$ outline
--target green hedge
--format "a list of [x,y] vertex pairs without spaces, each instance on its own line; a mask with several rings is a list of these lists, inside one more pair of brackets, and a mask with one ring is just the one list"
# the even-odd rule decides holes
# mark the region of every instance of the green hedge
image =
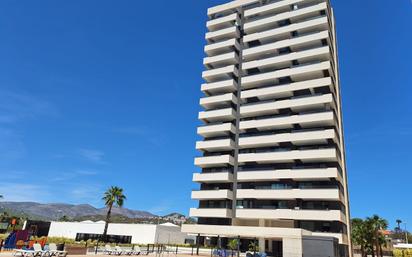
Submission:
[[396,249],[393,251],[394,257],[412,257],[412,249]]
[[8,234],[0,234],[0,240],[5,240],[7,238]]

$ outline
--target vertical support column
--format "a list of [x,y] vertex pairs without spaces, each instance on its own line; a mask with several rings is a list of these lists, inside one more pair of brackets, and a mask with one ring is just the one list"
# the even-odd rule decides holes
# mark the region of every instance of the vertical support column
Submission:
[[240,116],[241,94],[241,84],[242,72],[242,68],[243,36],[244,33],[243,30],[244,17],[243,10],[240,6],[237,10],[239,17],[240,24],[237,24],[238,29],[240,30],[239,47],[240,47],[239,52],[239,62],[236,66],[238,70],[237,87],[236,96],[237,102],[236,107],[235,136],[234,162],[233,179],[232,192],[233,190],[232,213],[232,224],[233,226],[233,221],[236,217],[237,195],[237,175],[238,169],[239,141],[239,137],[240,131],[239,127],[240,123]]
[[200,234],[198,234],[196,240],[197,249],[196,250],[196,255],[199,255],[200,241],[199,243],[200,239]]
[[[265,238],[259,238],[258,242],[259,246],[259,252],[265,252]],[[259,219],[259,227],[264,227],[265,225],[265,220],[263,219]]]
[[265,238],[259,238],[258,242],[259,246],[259,252],[265,252]]
[[237,257],[241,256],[240,255],[240,236],[238,236],[237,243]]

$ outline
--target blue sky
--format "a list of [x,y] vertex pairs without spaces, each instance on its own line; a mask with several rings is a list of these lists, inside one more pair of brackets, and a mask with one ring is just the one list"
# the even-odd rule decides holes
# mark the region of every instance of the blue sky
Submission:
[[[207,7],[226,2],[221,0],[137,1],[126,0],[122,1],[93,0],[85,1],[7,1],[0,1],[0,191],[9,200],[32,200],[46,202],[89,203],[101,207],[100,195],[110,184],[124,187],[128,200],[125,207],[148,210],[161,215],[175,210],[184,213],[196,203],[190,200],[190,191],[197,186],[191,182],[192,173],[198,170],[194,165],[197,118],[201,79],[206,13]],[[412,132],[412,67],[412,1],[406,0],[386,1],[382,0],[334,0],[337,19],[344,116],[352,216],[362,217],[376,213],[393,222],[397,217],[409,222],[412,228],[412,207],[408,204],[411,196],[410,182],[412,178],[411,158]]]

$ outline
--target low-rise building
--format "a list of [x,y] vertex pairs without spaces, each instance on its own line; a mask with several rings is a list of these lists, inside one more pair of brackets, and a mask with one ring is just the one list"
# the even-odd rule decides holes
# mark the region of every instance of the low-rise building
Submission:
[[[132,224],[110,223],[108,227],[108,236],[111,241],[120,243],[143,244],[183,244],[194,239],[186,233],[182,233],[180,226],[171,223],[157,224]],[[103,233],[105,222],[103,221],[99,221],[95,222],[88,220],[87,221],[77,222],[58,222],[52,221],[48,228],[47,237],[62,237],[77,240],[75,241],[97,240]],[[26,229],[35,230],[37,225],[33,224],[30,221],[26,223]]]

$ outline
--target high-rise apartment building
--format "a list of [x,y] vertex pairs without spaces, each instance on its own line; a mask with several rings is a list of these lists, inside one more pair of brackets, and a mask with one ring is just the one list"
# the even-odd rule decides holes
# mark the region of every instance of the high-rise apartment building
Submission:
[[260,251],[265,251],[275,256],[301,256],[309,239],[332,238],[335,243],[335,256],[351,256],[349,208],[339,81],[334,17],[329,0],[236,0],[209,9],[207,27],[203,78],[206,82],[200,87],[204,95],[199,101],[203,109],[198,115],[203,124],[196,130],[203,140],[196,143],[196,149],[202,152],[202,156],[195,158],[195,164],[202,171],[193,175],[193,180],[200,184],[200,189],[192,192],[192,198],[199,201],[198,207],[190,209],[190,216],[198,218],[198,225],[184,225],[182,230],[198,235],[201,241],[224,246],[229,238],[241,238],[243,250],[253,239],[258,242]]

